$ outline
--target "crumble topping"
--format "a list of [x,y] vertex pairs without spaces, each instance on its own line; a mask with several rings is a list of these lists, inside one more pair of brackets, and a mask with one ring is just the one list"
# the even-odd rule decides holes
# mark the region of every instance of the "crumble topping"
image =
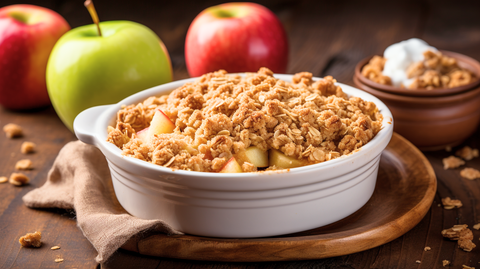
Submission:
[[29,170],[33,169],[32,162],[31,160],[27,159],[23,159],[16,162],[15,169],[20,170]]
[[[274,78],[273,72],[266,68],[262,68],[256,73],[247,73],[245,77],[228,74],[223,70],[206,74],[193,83],[188,83],[176,89],[168,95],[147,98],[144,102],[123,107],[117,114],[116,126],[108,128],[108,141],[121,149],[123,155],[175,169],[211,172],[218,172],[230,158],[250,147],[255,146],[264,151],[275,149],[289,157],[304,161],[305,165],[327,161],[354,152],[371,140],[380,131],[383,118],[373,102],[365,101],[358,97],[348,97],[329,75],[322,80],[314,81],[311,73],[303,72],[294,75],[291,83]],[[137,133],[149,126],[158,107],[175,125],[173,133],[156,134],[147,141],[140,139]],[[256,167],[247,161],[241,165],[244,172],[257,171]],[[272,165],[267,170],[278,169]]]
[[477,149],[472,149],[471,147],[467,146],[464,147],[460,149],[455,152],[455,155],[467,161],[471,160],[476,157],[479,157],[479,150]]
[[16,186],[22,186],[28,184],[30,181],[29,177],[21,173],[12,173],[9,179],[9,183]]
[[22,143],[21,147],[21,151],[23,154],[27,154],[35,152],[36,148],[36,144],[32,142],[30,142],[26,141]]
[[[410,85],[401,85],[401,88],[429,90],[443,88],[451,88],[469,84],[470,83],[477,79],[472,72],[459,66],[457,60],[454,58],[443,55],[441,52],[436,52],[429,50],[423,52],[424,60],[411,64],[406,70],[407,77],[414,80]],[[362,69],[361,74],[365,77],[375,82],[386,85],[392,85],[391,78],[382,74],[386,60],[386,58],[376,55]]]
[[460,248],[464,250],[465,251],[469,252],[474,248],[477,246],[472,242],[473,238],[473,234],[471,230],[467,228],[469,226],[465,224],[460,224],[462,225],[455,225],[451,228],[443,230],[442,231],[441,233],[443,236],[452,240],[457,240],[458,246]]
[[442,203],[444,207],[444,209],[452,209],[456,207],[459,208],[463,205],[461,201],[460,200],[452,199],[449,197],[445,197],[447,198],[442,198]]
[[8,138],[15,138],[23,136],[23,130],[19,125],[11,123],[7,124],[3,127],[3,130]]
[[465,168],[460,171],[460,175],[464,178],[466,178],[470,180],[474,180],[475,179],[480,178],[480,171],[476,169],[472,168]]
[[442,160],[444,167],[444,169],[451,169],[456,168],[465,164],[465,161],[452,155],[452,156],[447,157]]
[[42,245],[41,238],[41,232],[36,231],[35,233],[28,233],[25,235],[21,237],[20,236],[19,243],[24,247],[35,247],[37,248],[41,246]]

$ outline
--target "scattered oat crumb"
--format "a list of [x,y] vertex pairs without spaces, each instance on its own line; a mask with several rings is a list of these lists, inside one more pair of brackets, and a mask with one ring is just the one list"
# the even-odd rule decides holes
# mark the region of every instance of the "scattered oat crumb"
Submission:
[[459,208],[463,205],[461,201],[459,200],[452,199],[449,197],[445,197],[447,198],[442,198],[442,203],[444,207],[444,209],[452,209],[456,207]]
[[447,152],[451,152],[452,151],[452,147],[450,146],[446,146],[445,151]]
[[462,269],[475,269],[475,267],[471,267],[466,265],[462,265]]
[[54,246],[50,248],[52,249],[50,250],[57,250],[61,248],[58,246]]
[[33,169],[32,162],[31,160],[27,159],[22,159],[17,162],[15,166],[15,169],[20,170],[29,170]]
[[1,177],[0,178],[0,185],[2,183],[6,183],[8,180],[8,178],[3,176]]
[[25,175],[21,173],[12,173],[9,179],[9,183],[10,183],[17,186],[21,186],[29,183],[30,179]]
[[450,264],[450,261],[446,260],[443,260],[442,262],[444,267]]
[[480,230],[480,223],[476,223],[478,224],[473,225],[473,228],[477,230]]
[[477,149],[472,149],[471,147],[467,146],[466,146],[461,149],[456,151],[455,154],[457,156],[462,158],[467,161],[479,156],[479,150]]
[[465,161],[452,155],[448,157],[443,159],[442,162],[443,160],[444,169],[447,169],[456,168],[460,166],[465,164]]
[[26,141],[22,143],[21,147],[21,151],[23,154],[27,154],[32,153],[36,151],[36,144],[32,142]]
[[60,263],[64,261],[64,259],[62,258],[56,258],[55,261],[56,263]]
[[19,243],[24,247],[40,247],[42,243],[41,240],[41,232],[36,231],[35,233],[28,233],[25,235],[21,237],[20,236]]
[[424,251],[430,251],[431,249],[431,247],[427,246],[424,248]]
[[7,137],[10,138],[15,138],[23,136],[23,131],[21,127],[15,124],[11,123],[9,123],[3,127],[4,132],[5,132]]
[[443,230],[442,230],[441,234],[445,237],[446,237],[452,240],[458,240],[458,247],[465,251],[469,252],[474,248],[477,246],[472,242],[473,238],[473,234],[471,230],[467,228],[469,226],[465,224],[460,224],[462,225],[455,225],[451,228]]
[[416,260],[416,263],[420,264],[422,262],[420,260]]
[[471,180],[473,180],[479,178],[480,178],[480,171],[476,169],[472,168],[464,168],[464,169],[460,171],[460,175],[464,178]]

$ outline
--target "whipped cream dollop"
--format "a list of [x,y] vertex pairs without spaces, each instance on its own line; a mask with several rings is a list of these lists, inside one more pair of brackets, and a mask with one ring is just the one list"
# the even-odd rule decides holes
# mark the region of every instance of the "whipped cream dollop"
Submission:
[[434,47],[430,46],[423,40],[416,38],[412,38],[410,39],[393,44],[386,48],[383,55],[386,59],[386,60],[382,74],[391,78],[393,85],[398,87],[403,84],[406,88],[412,83],[414,79],[408,79],[406,71],[411,64],[417,62],[425,60],[423,54],[427,49],[435,52],[439,51]]

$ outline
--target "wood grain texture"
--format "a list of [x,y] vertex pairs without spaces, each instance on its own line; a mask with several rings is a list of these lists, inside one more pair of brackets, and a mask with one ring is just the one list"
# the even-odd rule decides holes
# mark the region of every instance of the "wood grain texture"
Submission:
[[[361,59],[374,54],[381,54],[389,44],[413,37],[418,37],[441,49],[458,52],[480,60],[480,21],[478,17],[480,1],[472,0],[398,0],[390,1],[368,0],[363,1],[341,0],[337,1],[291,0],[256,0],[274,11],[285,25],[290,43],[290,51],[288,73],[308,71],[317,76],[332,75],[341,82],[351,85],[355,64]],[[30,185],[20,188],[13,187],[9,184],[0,184],[0,268],[88,268],[99,267],[95,262],[96,251],[76,226],[75,215],[71,212],[52,210],[31,210],[23,205],[21,198],[26,192],[43,184],[54,159],[63,145],[76,137],[63,126],[51,107],[41,110],[22,112],[14,112],[0,109],[0,126],[12,121],[26,128],[26,137],[11,141],[0,134],[0,176],[8,176],[13,170],[15,162],[22,157],[19,148],[22,140],[30,140],[38,144],[38,152],[30,156],[36,169],[27,173],[32,180]],[[469,253],[458,249],[455,242],[443,239],[440,235],[441,230],[457,224],[467,224],[471,227],[480,221],[480,180],[469,181],[460,177],[459,169],[443,170],[442,159],[453,153],[442,150],[424,153],[434,169],[438,182],[434,203],[420,223],[402,236],[386,244],[357,253],[330,258],[300,261],[238,263],[184,260],[149,256],[119,249],[101,268],[226,268],[408,268],[443,268],[442,259],[451,261],[450,268],[462,268],[463,264],[480,268],[480,231],[474,230],[475,243],[479,246]],[[149,1],[103,0],[95,2],[101,20],[125,19],[142,23],[153,29],[164,42],[171,55],[175,79],[188,78],[183,54],[185,37],[189,24],[200,11],[207,7],[225,1]],[[26,0],[21,3],[35,4],[56,10],[74,27],[92,23],[82,1],[42,0]],[[17,241],[19,236],[42,228],[45,244],[41,249],[22,249]],[[438,206],[441,198],[448,197],[462,200],[464,206],[458,209],[446,210]],[[480,149],[480,128],[456,150],[465,145]],[[480,158],[466,162],[466,166],[480,169]],[[19,3],[15,0],[0,0],[0,6]],[[57,254],[66,260],[58,265],[53,261]],[[56,251],[49,250],[53,244],[63,247]],[[430,246],[432,251],[423,251],[423,246]]]

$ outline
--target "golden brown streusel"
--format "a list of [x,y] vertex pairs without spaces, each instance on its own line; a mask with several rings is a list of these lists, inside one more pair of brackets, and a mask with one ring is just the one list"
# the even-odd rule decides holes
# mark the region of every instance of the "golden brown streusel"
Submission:
[[450,261],[448,260],[444,260],[442,261],[443,267],[444,267],[450,264]]
[[477,246],[472,242],[473,238],[473,234],[471,230],[467,228],[469,226],[465,224],[460,224],[462,225],[455,225],[451,228],[442,230],[441,234],[445,237],[450,239],[453,240],[457,240],[458,247],[468,252]]
[[36,150],[36,144],[32,142],[31,142],[26,141],[22,143],[21,148],[21,152],[24,154],[34,153]]
[[11,185],[22,186],[29,183],[30,181],[29,177],[21,173],[12,173],[9,179],[9,183],[13,184]]
[[456,168],[465,164],[465,161],[452,155],[452,156],[447,157],[442,160],[444,167],[444,169],[451,169]]
[[464,147],[460,149],[455,152],[455,155],[462,158],[463,159],[468,161],[476,157],[479,157],[479,150],[477,149],[472,149],[471,147],[467,146]]
[[33,169],[32,162],[31,160],[27,159],[22,159],[17,162],[15,166],[15,169],[20,170],[29,170]]
[[15,138],[23,136],[23,132],[22,128],[18,125],[17,124],[9,123],[10,124],[6,124],[3,128],[3,130],[8,138]]
[[8,178],[3,176],[1,177],[0,178],[0,185],[2,183],[6,183],[8,180]]
[[447,198],[442,198],[442,203],[445,209],[452,209],[456,207],[458,208],[462,206],[463,205],[461,201],[460,200],[452,199],[449,197],[445,197]]
[[[441,88],[452,88],[468,84],[477,79],[472,72],[459,66],[456,59],[444,55],[440,52],[434,52],[429,50],[424,52],[424,59],[425,60],[413,63],[405,71],[409,79],[414,79],[412,83],[407,87],[410,89],[424,89],[429,90]],[[386,85],[392,85],[390,77],[382,75],[382,72],[387,59],[380,56],[374,56],[362,69],[362,75],[367,78],[375,82]]]
[[41,232],[35,231],[37,232],[32,233],[28,233],[25,235],[21,237],[20,236],[19,243],[24,247],[35,247],[37,248],[41,246],[42,245],[41,238]]
[[[371,140],[381,130],[383,117],[374,103],[355,97],[348,97],[332,77],[326,77],[322,80],[314,81],[311,73],[303,72],[294,75],[291,83],[276,79],[268,68],[262,68],[256,73],[247,73],[244,78],[238,75],[228,74],[223,70],[206,74],[193,83],[188,83],[163,96],[150,98],[141,103],[125,106],[117,113],[116,128],[109,127],[107,141],[122,149],[122,154],[156,164],[176,169],[210,172],[218,172],[232,156],[235,156],[251,146],[255,146],[262,150],[276,149],[290,157],[303,160],[308,164],[323,162],[354,152]],[[173,133],[157,135],[145,142],[138,138],[136,133],[149,125],[157,108],[161,109],[164,113],[176,126]],[[256,171],[255,167],[248,163],[241,163],[243,171]]]
[[480,178],[480,171],[476,169],[472,168],[465,168],[460,171],[460,175],[464,178],[471,180],[473,180],[479,178]]

